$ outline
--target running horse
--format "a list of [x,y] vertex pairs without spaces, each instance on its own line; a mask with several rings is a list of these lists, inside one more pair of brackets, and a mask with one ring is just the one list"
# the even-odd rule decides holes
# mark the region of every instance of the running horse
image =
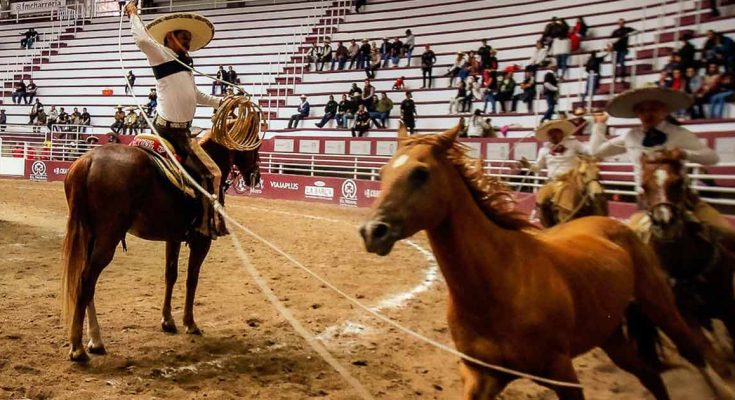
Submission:
[[[82,331],[86,310],[88,319],[89,353],[104,354],[105,348],[102,341],[94,304],[95,287],[100,273],[112,260],[119,243],[123,242],[127,232],[143,239],[166,242],[165,280],[166,286],[162,310],[162,330],[174,334],[177,329],[171,313],[171,298],[178,271],[178,259],[182,241],[187,241],[190,249],[183,321],[188,334],[202,334],[193,317],[194,298],[201,266],[210,249],[211,239],[198,234],[193,228],[193,222],[201,213],[201,203],[186,195],[163,177],[145,149],[118,144],[110,144],[90,150],[72,164],[65,181],[65,189],[69,212],[64,248],[63,293],[62,306],[71,346],[69,354],[72,361],[86,362],[89,358],[82,344]],[[258,176],[257,151],[232,151],[216,142],[206,132],[200,144],[216,163],[222,172],[222,188],[234,164],[239,169],[246,182],[254,181],[245,177]],[[220,198],[224,204],[224,197],[222,192]]]
[[662,265],[670,277],[678,305],[688,323],[694,327],[712,330],[712,319],[720,319],[724,324],[731,339],[735,338],[735,305],[733,283],[733,275],[735,271],[735,241],[725,229],[701,222],[691,211],[697,207],[707,207],[690,188],[682,160],[669,153],[663,153],[652,159],[644,155],[641,160],[643,172],[642,186],[643,190],[642,199],[647,206],[646,214],[635,214],[630,223],[654,249]]
[[[678,312],[670,289],[652,251],[625,225],[609,218],[596,216],[582,218],[542,231],[530,224],[528,217],[507,204],[508,192],[498,189],[498,182],[486,176],[466,154],[466,147],[456,142],[459,126],[440,134],[402,138],[394,157],[381,169],[381,192],[368,219],[360,229],[367,251],[386,256],[397,241],[425,230],[449,290],[448,321],[453,340],[458,350],[480,361],[549,379],[571,383],[579,383],[571,359],[598,346],[602,347],[617,365],[636,376],[657,400],[670,399],[661,377],[655,338],[657,326],[669,336],[686,359],[696,366],[720,399],[734,399],[735,395],[713,368],[716,355],[701,332],[690,329]],[[463,360],[460,369],[464,384],[464,399],[494,399],[516,376]],[[584,400],[583,389],[546,382],[561,400]]]

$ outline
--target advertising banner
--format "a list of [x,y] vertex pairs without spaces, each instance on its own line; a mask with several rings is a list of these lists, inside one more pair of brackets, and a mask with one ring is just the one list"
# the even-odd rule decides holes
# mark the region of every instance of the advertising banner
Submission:
[[10,10],[11,14],[23,14],[48,13],[66,5],[66,0],[36,0],[34,1],[25,1],[12,3]]
[[25,177],[32,181],[39,181],[43,182],[48,181],[63,181],[68,173],[69,168],[72,163],[68,161],[31,160],[26,160],[25,171]]

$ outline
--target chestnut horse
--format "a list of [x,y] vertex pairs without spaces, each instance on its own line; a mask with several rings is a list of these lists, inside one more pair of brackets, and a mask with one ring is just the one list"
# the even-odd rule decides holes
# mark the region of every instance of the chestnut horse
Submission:
[[602,186],[599,181],[600,177],[599,166],[594,158],[587,156],[579,155],[578,165],[567,173],[557,178],[552,184],[561,186],[550,207],[542,205],[540,211],[541,222],[544,227],[550,227],[574,219],[593,215],[608,216],[608,204]]
[[[201,213],[201,202],[186,196],[165,179],[144,149],[117,144],[112,144],[94,148],[73,163],[65,180],[65,189],[69,210],[69,215],[64,246],[63,294],[62,305],[71,344],[69,355],[72,361],[84,362],[89,359],[82,344],[82,331],[86,309],[88,320],[88,333],[90,340],[87,349],[90,353],[105,354],[94,304],[95,286],[100,273],[111,261],[119,243],[123,242],[127,231],[142,239],[166,242],[166,287],[162,310],[162,330],[173,333],[177,330],[171,312],[171,297],[178,270],[178,259],[182,241],[187,241],[190,248],[187,277],[187,287],[183,320],[187,334],[201,334],[193,318],[193,306],[200,268],[210,248],[211,239],[198,234],[193,228],[193,222]],[[243,152],[232,151],[205,137],[201,145],[221,169],[223,183],[234,165],[242,172],[243,178],[257,173],[257,151]],[[224,202],[222,193],[219,198]]]
[[[466,156],[466,148],[456,141],[459,126],[443,133],[402,139],[394,156],[381,170],[381,192],[368,221],[360,228],[367,250],[380,255],[388,254],[396,242],[424,229],[449,289],[448,322],[457,350],[484,362],[549,379],[571,383],[579,383],[571,359],[600,345],[617,365],[635,375],[657,400],[670,399],[661,377],[654,343],[649,340],[655,324],[671,338],[683,356],[698,368],[720,399],[734,399],[735,395],[710,365],[709,356],[715,356],[703,334],[689,328],[678,312],[670,289],[652,251],[626,226],[610,218],[595,216],[577,219],[544,231],[533,228],[525,215],[511,209],[504,199],[507,195]],[[463,360],[460,367],[464,383],[464,399],[493,399],[516,377]],[[551,384],[550,388],[563,400],[585,399],[581,388]],[[641,323],[628,326],[627,333],[640,340],[633,344],[623,327],[627,315]]]
[[712,329],[712,319],[720,319],[726,327],[731,339],[735,338],[735,306],[733,280],[735,269],[735,242],[731,234],[720,227],[701,222],[691,210],[703,206],[698,196],[689,188],[682,161],[665,154],[650,161],[645,155],[641,161],[643,176],[643,199],[647,207],[647,215],[638,214],[631,219],[631,224],[639,226],[646,220],[651,224],[644,230],[649,243],[657,254],[662,265],[671,278],[676,299],[683,316],[692,326]]

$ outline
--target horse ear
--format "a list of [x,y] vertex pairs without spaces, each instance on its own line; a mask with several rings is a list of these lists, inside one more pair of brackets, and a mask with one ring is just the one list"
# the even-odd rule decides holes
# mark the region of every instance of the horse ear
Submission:
[[451,139],[451,141],[455,141],[459,134],[462,130],[464,127],[461,121],[458,125],[442,133],[443,136],[448,139]]

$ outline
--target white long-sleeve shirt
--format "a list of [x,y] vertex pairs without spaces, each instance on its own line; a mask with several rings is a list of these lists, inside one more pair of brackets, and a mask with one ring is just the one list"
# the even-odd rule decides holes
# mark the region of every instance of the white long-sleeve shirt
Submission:
[[[589,154],[587,146],[573,138],[567,137],[561,141],[558,145],[553,145],[548,142],[540,149],[535,163],[536,167],[540,169],[547,168],[547,176],[552,179],[559,177],[577,166],[578,160],[577,156],[581,154]],[[560,149],[560,145],[564,147],[564,152],[555,152],[551,150]]]
[[636,188],[640,193],[642,180],[641,158],[642,154],[650,154],[662,150],[672,150],[676,148],[683,150],[688,161],[705,165],[714,165],[720,160],[716,152],[700,142],[697,136],[685,128],[663,121],[656,128],[666,134],[666,141],[660,145],[646,148],[642,144],[645,134],[641,127],[632,128],[627,134],[615,137],[609,140],[605,138],[606,124],[597,123],[593,127],[589,145],[591,154],[599,158],[605,158],[626,153],[634,167],[634,175]]
[[[185,123],[193,120],[198,104],[217,108],[220,103],[220,98],[209,95],[197,90],[192,71],[180,71],[157,80],[156,86],[158,97],[157,113],[167,121]],[[150,65],[155,66],[171,61],[178,58],[176,53],[170,49],[165,47],[149,36],[139,16],[133,15],[131,19],[131,30],[135,43],[146,56]]]

